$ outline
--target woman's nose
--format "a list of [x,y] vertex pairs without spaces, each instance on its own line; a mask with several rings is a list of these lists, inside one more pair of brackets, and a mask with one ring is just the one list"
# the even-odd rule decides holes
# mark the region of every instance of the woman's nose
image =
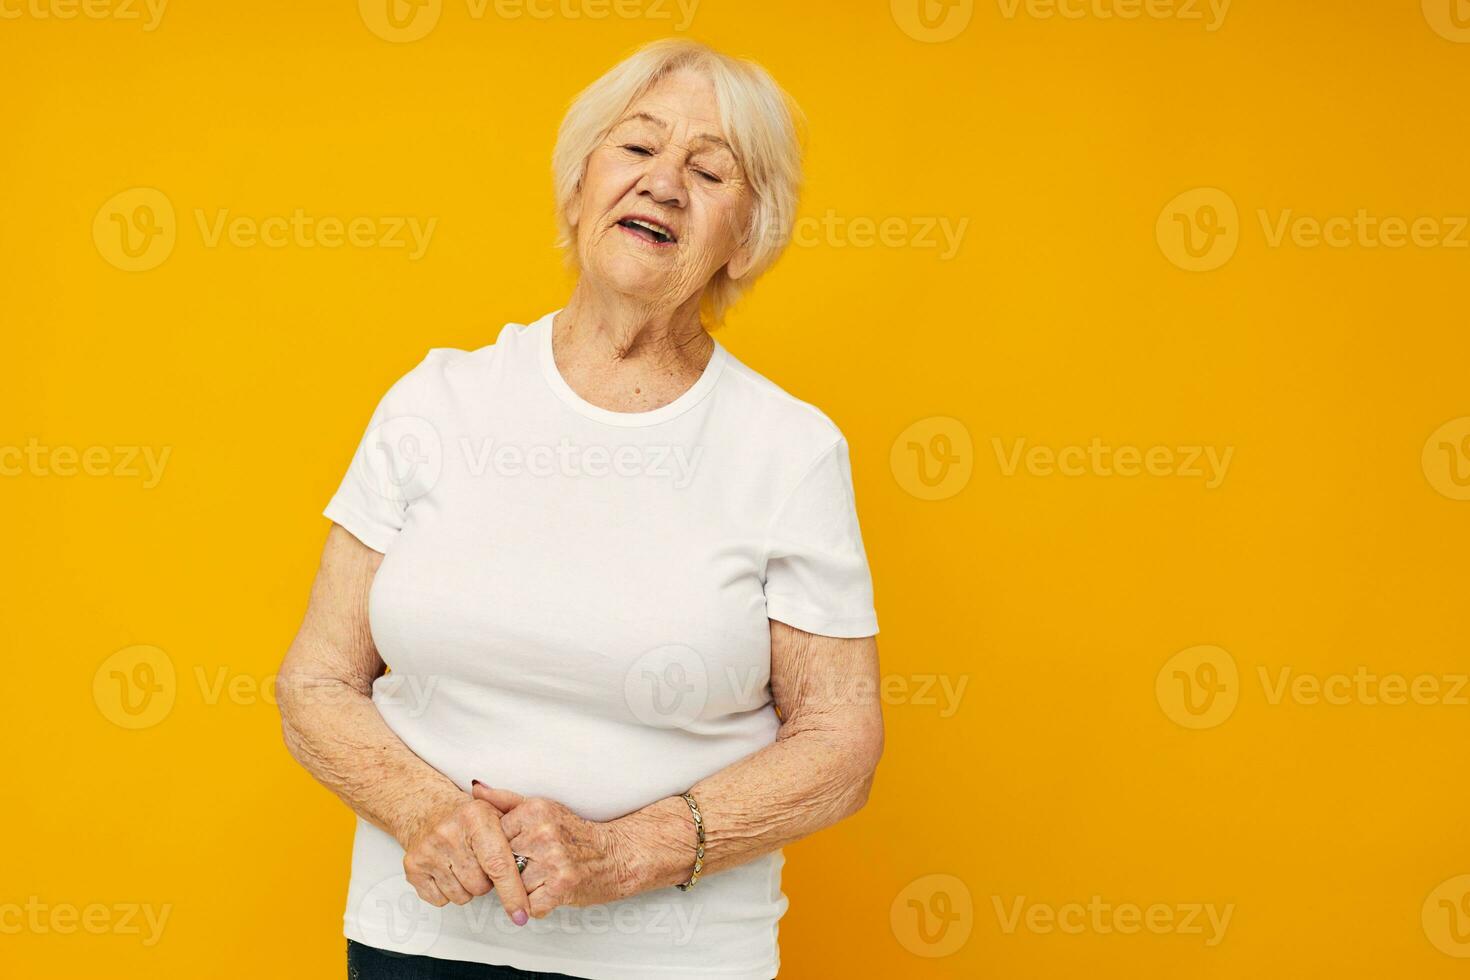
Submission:
[[639,183],[638,193],[649,196],[658,203],[666,206],[681,207],[686,203],[686,194],[683,176],[683,169],[671,155],[665,153],[649,159],[648,168]]

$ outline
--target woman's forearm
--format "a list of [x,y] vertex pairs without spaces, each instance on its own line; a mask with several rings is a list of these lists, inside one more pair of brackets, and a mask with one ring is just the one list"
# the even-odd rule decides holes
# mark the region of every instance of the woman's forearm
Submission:
[[287,748],[297,761],[360,816],[396,837],[405,847],[429,817],[466,797],[453,783],[413,753],[388,726],[371,700],[372,685],[385,669],[371,635],[367,605],[372,583],[382,558],[336,524],[330,530],[304,621],[284,660],[276,682],[276,698]]
[[291,755],[318,781],[344,801],[352,810],[406,845],[433,815],[466,798],[456,785],[413,753],[389,727],[370,698],[371,678],[357,677],[350,680],[284,668],[277,682],[277,699],[282,721],[284,740]]
[[[706,837],[703,871],[707,874],[743,864],[837,822],[860,809],[866,801],[882,749],[883,731],[876,686],[862,670],[839,679],[834,671],[791,702],[775,743],[698,782],[690,791],[701,811]],[[695,835],[691,812],[682,797],[670,797],[612,822],[609,827],[622,852],[620,873],[626,895],[687,881],[693,864]],[[870,655],[876,668],[876,646]]]
[[[866,802],[878,750],[873,744],[857,744],[850,738],[812,727],[788,733],[784,732],[777,742],[697,783],[690,791],[700,808],[706,837],[703,873],[707,874],[743,864],[835,823],[857,811]],[[630,895],[687,881],[693,864],[695,837],[692,814],[682,797],[670,797],[611,823],[623,850],[623,891]]]

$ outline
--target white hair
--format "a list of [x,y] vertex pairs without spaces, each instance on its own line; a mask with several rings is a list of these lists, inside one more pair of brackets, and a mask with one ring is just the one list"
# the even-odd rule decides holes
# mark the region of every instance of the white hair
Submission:
[[664,77],[685,68],[700,72],[710,79],[720,108],[722,127],[754,197],[746,240],[753,246],[751,270],[736,281],[722,267],[706,285],[700,305],[709,325],[717,325],[739,296],[777,260],[791,238],[801,183],[801,111],[764,68],[752,61],[732,58],[688,38],[666,38],[649,43],[612,68],[575,97],[561,123],[552,161],[560,245],[573,268],[577,267],[576,232],[569,212],[585,174],[588,159],[633,102]]

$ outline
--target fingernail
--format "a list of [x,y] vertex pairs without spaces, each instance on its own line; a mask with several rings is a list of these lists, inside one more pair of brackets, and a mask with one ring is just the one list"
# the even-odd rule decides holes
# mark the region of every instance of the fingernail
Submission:
[[517,926],[524,926],[528,920],[528,915],[526,911],[522,910],[518,910],[513,914],[512,919]]

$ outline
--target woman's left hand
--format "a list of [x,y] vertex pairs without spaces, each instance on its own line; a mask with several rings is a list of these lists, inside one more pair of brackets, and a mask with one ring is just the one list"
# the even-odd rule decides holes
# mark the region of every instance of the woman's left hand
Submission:
[[530,902],[530,915],[542,919],[558,906],[589,906],[621,899],[619,858],[615,836],[606,824],[585,820],[559,802],[543,798],[526,798],[510,790],[490,787],[476,780],[472,788],[473,797],[488,802],[502,812],[501,827],[514,853],[529,859],[522,876]]

